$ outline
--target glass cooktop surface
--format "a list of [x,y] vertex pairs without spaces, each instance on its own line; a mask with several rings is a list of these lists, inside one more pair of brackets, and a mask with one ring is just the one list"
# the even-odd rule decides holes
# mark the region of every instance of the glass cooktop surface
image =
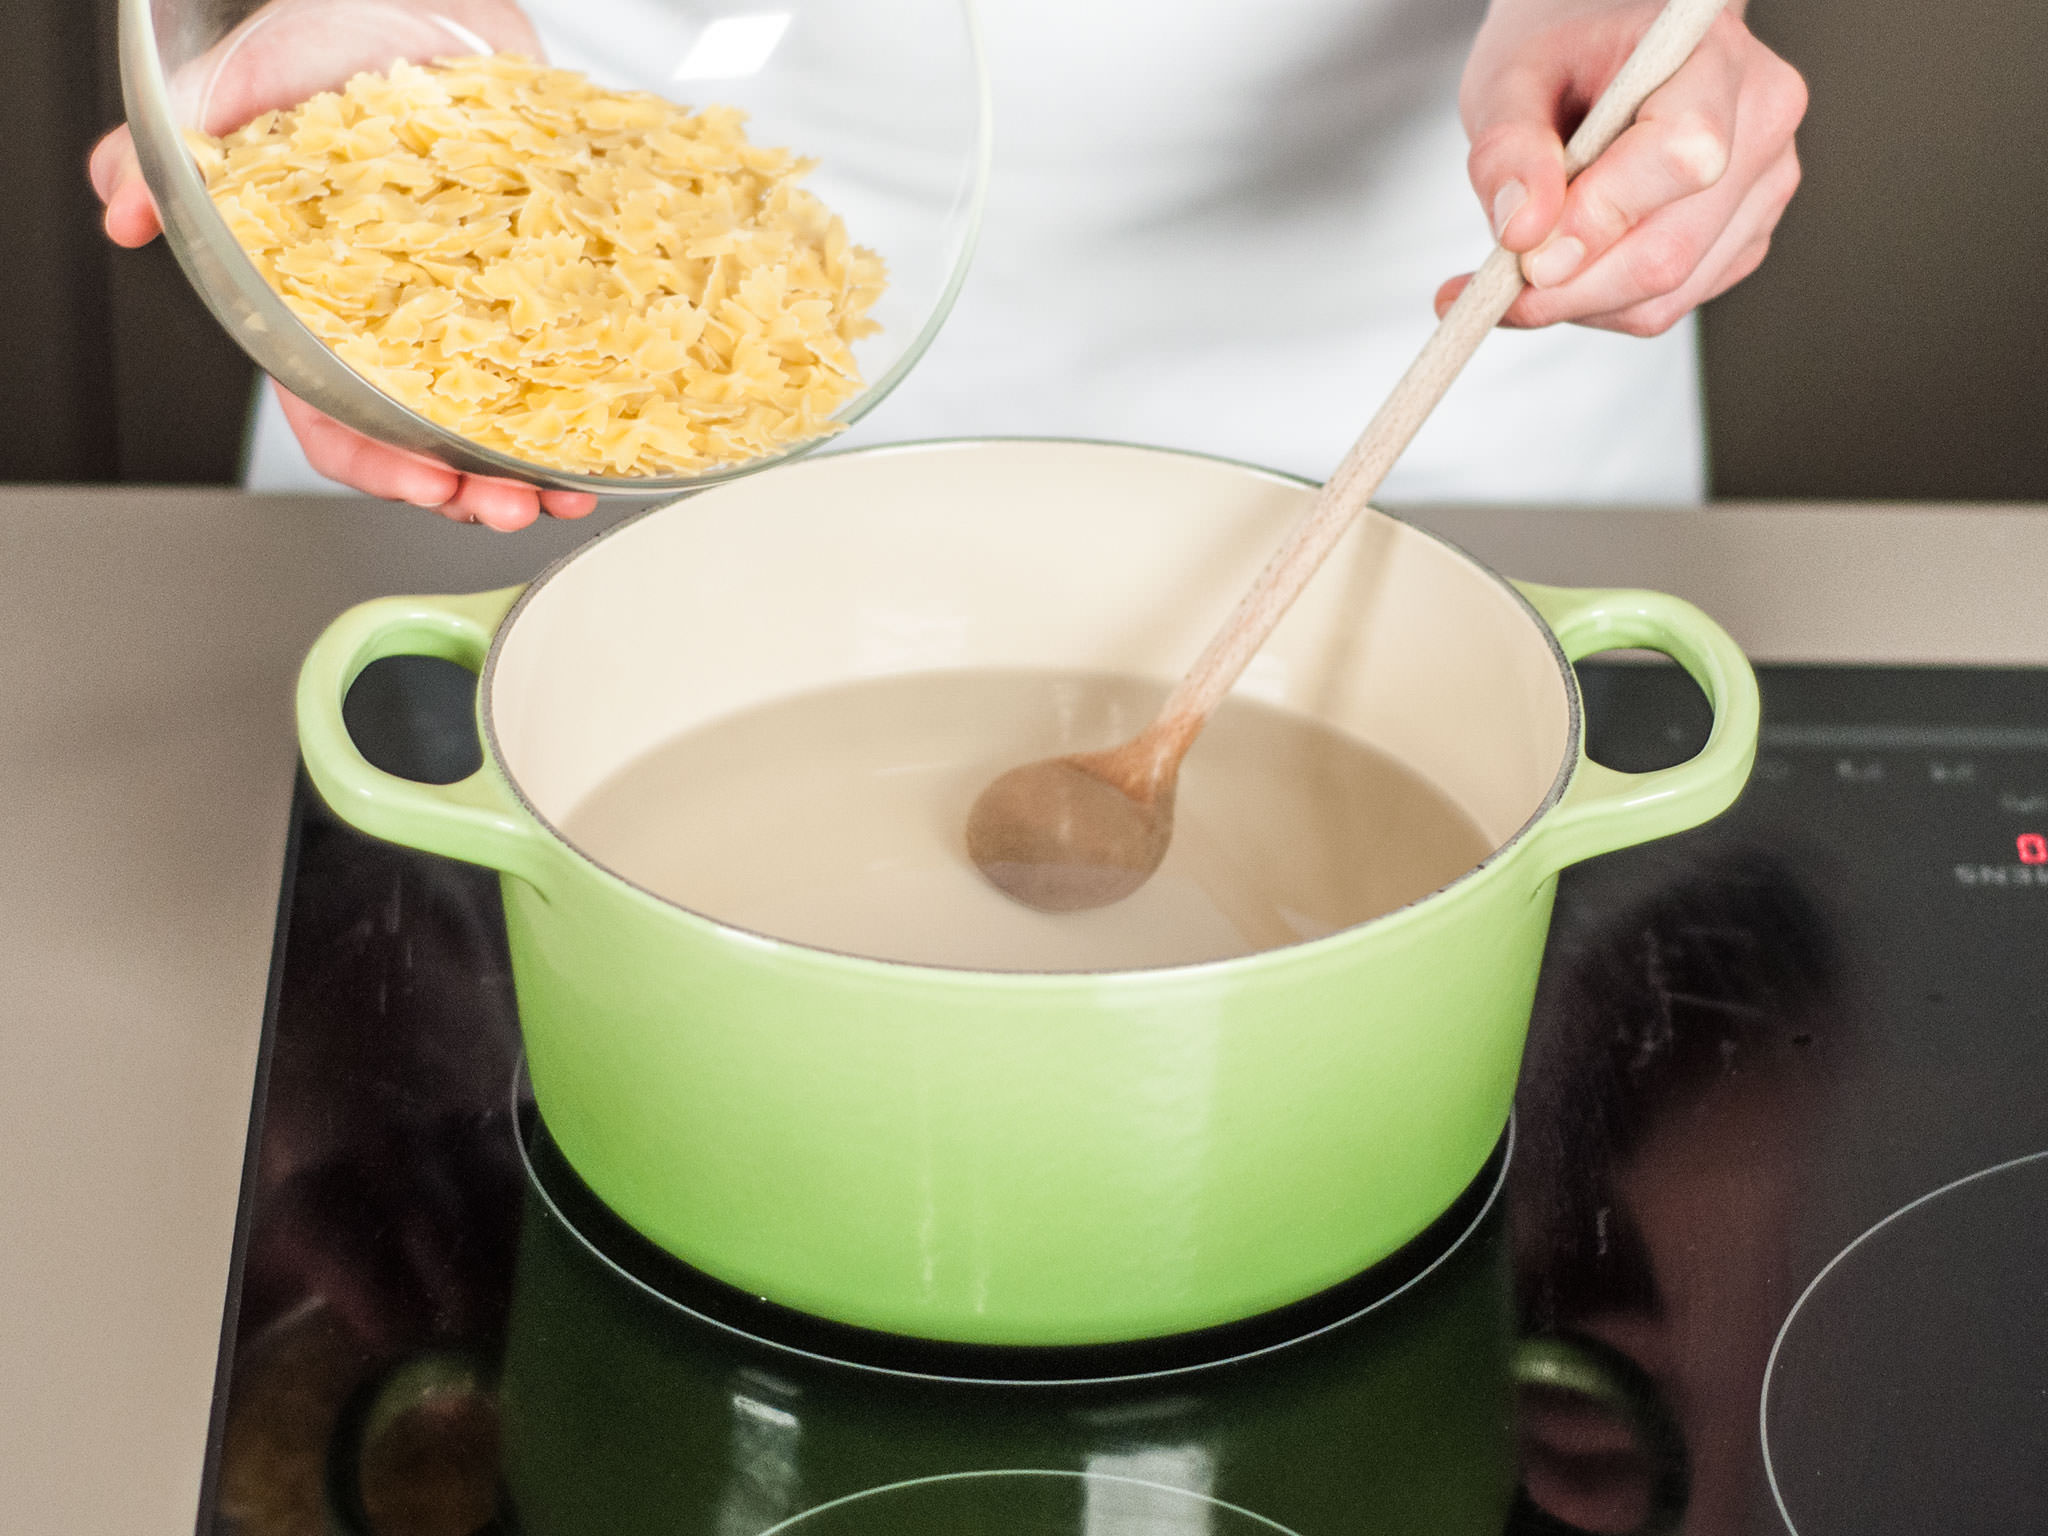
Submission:
[[[1092,1351],[969,1351],[875,1336],[791,1314],[686,1269],[625,1228],[583,1188],[526,1099],[495,876],[360,837],[300,790],[288,863],[199,1527],[204,1536],[716,1533],[720,1536],[1252,1536],[1264,1532],[1503,1536],[1682,1531],[1702,1536],[1917,1536],[2048,1530],[2048,671],[1764,667],[1765,728],[1756,773],[1739,806],[1708,828],[1565,873],[1511,1130],[1473,1188],[1422,1237],[1373,1272],[1281,1313],[1178,1340]],[[474,765],[466,675],[417,660],[373,667],[349,700],[357,738],[384,767],[445,781]],[[1626,770],[1678,761],[1704,737],[1706,706],[1676,668],[1615,663],[1584,667],[1591,755]]]

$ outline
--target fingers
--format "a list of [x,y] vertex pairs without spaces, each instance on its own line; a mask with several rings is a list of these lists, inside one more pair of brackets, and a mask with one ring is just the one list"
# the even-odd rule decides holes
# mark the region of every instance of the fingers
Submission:
[[543,514],[562,520],[574,520],[588,515],[597,507],[596,495],[558,490],[540,490],[517,481],[464,474],[461,487],[451,506],[468,518],[501,531],[512,531],[529,525]]
[[1467,169],[1498,243],[1515,252],[1527,252],[1557,223],[1566,200],[1563,142],[1554,131],[1538,122],[1525,119],[1498,123],[1474,140]]
[[104,135],[93,148],[89,157],[88,172],[93,189],[104,205],[108,201],[116,181],[118,164],[123,156],[132,157],[132,139],[126,126],[122,125]]
[[1744,187],[1733,209],[1726,209],[1721,198],[1694,198],[1667,206],[1645,220],[1570,282],[1554,289],[1527,289],[1503,321],[1512,326],[1536,326],[1571,320],[1641,335],[1660,334],[1694,307],[1737,281],[1725,273],[1737,254],[1767,240],[1800,182],[1797,154],[1788,144],[1771,167]]
[[540,490],[519,482],[494,477],[463,475],[457,495],[437,510],[459,520],[476,522],[500,531],[515,531],[530,525],[542,514],[562,520],[573,520],[589,515],[597,506],[596,495],[556,490]]
[[[1698,262],[1668,254],[1688,246],[1695,237],[1679,227],[1692,211],[1668,210],[1587,270],[1580,280],[1561,290],[1525,292],[1501,323],[1516,328],[1540,327],[1563,319],[1640,336],[1661,334],[1694,308],[1734,286],[1757,268],[1769,248],[1771,233],[1798,186],[1801,172],[1795,151],[1788,145],[1779,162],[1753,185],[1735,216],[1728,220]],[[1440,318],[1470,280],[1462,274],[1442,284],[1434,301]],[[1691,266],[1670,286],[1674,275]]]
[[507,479],[460,473],[425,456],[379,443],[341,424],[273,383],[287,420],[313,468],[326,477],[370,495],[431,509],[455,521],[478,523],[499,531],[515,531],[533,524],[543,511],[559,519],[583,518],[596,508],[595,495],[537,488]]
[[514,481],[475,475],[462,475],[459,489],[449,506],[442,510],[503,532],[516,531],[532,524],[540,515],[540,498],[535,488]]
[[549,515],[558,519],[571,520],[589,515],[597,507],[597,498],[593,494],[544,489],[540,494],[541,509]]
[[419,455],[378,443],[339,423],[273,383],[285,416],[311,465],[319,474],[367,494],[431,509],[443,509],[456,497],[462,477],[455,471]]
[[1659,335],[1696,307],[1734,286],[1758,268],[1769,248],[1772,232],[1800,177],[1797,156],[1788,148],[1781,165],[1757,183],[1736,215],[1683,283],[1671,292],[1584,317],[1579,323],[1638,336]]
[[104,228],[110,239],[120,246],[132,248],[146,245],[162,231],[158,210],[142,176],[128,129],[123,125],[105,136],[94,149],[87,168],[95,191],[105,205]]
[[1519,33],[1512,30],[1515,11],[1496,7],[1475,43],[1460,90],[1460,110],[1472,142],[1467,171],[1498,242],[1514,252],[1527,252],[1552,231],[1563,209],[1566,196],[1563,132],[1590,104],[1601,83],[1618,70],[1650,16],[1633,18],[1625,7],[1590,14],[1578,20]]
[[1465,163],[1495,239],[1509,250],[1528,250],[1548,233],[1565,208],[1565,142],[1556,132],[1559,84],[1546,79],[1537,61],[1521,61],[1490,77],[1482,93],[1481,117],[1473,122],[1473,151]]
[[1664,86],[1647,100],[1631,126],[1573,182],[1554,230],[1522,260],[1524,275],[1534,287],[1557,287],[1573,278],[1658,210],[1716,187],[1729,170],[1734,151],[1738,105],[1743,83],[1741,67],[1730,48],[1702,46]]
[[[1507,226],[1503,243],[1520,254],[1529,285],[1502,323],[1525,327],[1572,321],[1654,335],[1752,270],[1800,179],[1793,136],[1806,108],[1806,89],[1797,72],[1762,45],[1732,16],[1723,15],[1687,64],[1646,102],[1636,121],[1563,194],[1552,227],[1531,231],[1541,194],[1534,190]],[[1510,62],[1467,80],[1467,115],[1474,131],[1473,178],[1483,198],[1493,185],[1534,175],[1543,126],[1588,103],[1620,61],[1604,62],[1620,42],[1608,24],[1625,11],[1612,13],[1598,28],[1556,30],[1512,44]],[[1436,295],[1440,315],[1464,285],[1455,278]]]

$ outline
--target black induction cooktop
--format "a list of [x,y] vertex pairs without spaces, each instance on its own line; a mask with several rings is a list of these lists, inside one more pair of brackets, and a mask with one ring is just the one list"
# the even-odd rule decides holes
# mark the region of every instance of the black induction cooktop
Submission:
[[[300,789],[288,860],[199,1528],[212,1536],[298,1533],[799,1536],[1199,1536],[1687,1531],[1692,1536],[2012,1536],[2048,1525],[2048,671],[1768,667],[1758,769],[1740,805],[1709,828],[1566,872],[1510,1136],[1460,1204],[1387,1265],[1283,1313],[1191,1337],[1108,1351],[957,1351],[817,1324],[683,1269],[609,1217],[558,1156],[524,1093],[495,876],[360,837]],[[349,700],[358,741],[387,768],[445,781],[475,762],[465,674],[418,660],[377,665]],[[1675,667],[1584,667],[1592,755],[1627,770],[1678,761],[1704,737],[1706,707]]]

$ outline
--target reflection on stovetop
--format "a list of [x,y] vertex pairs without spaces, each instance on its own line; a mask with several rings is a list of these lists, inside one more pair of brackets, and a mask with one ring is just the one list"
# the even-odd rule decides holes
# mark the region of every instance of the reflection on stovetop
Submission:
[[[1767,1360],[1802,1290],[1858,1236],[1930,1189],[2048,1145],[2048,945],[2048,673],[1766,668],[1766,738],[1750,793],[1715,827],[1567,872],[1532,1028],[1504,1201],[1473,1197],[1381,1307],[1326,1307],[1300,1342],[1241,1360],[1190,1348],[1181,1370],[1067,1384],[915,1380],[701,1322],[621,1275],[592,1218],[573,1225],[573,1172],[529,1182],[513,1093],[519,1043],[494,876],[362,839],[301,793],[279,967],[201,1528],[215,1533],[764,1532],[1231,1532],[1783,1532],[1757,1427]],[[393,769],[447,779],[466,769],[466,681],[432,669],[367,678],[351,708],[360,738]],[[1675,669],[1616,665],[1586,669],[1592,753],[1624,769],[1677,760],[1698,744],[1705,708]],[[1860,1422],[1802,1440],[1775,1475],[1826,1486],[1831,1440],[1853,1435],[1864,1459],[1921,1455],[1900,1394],[1874,1393]],[[2048,1528],[2038,1483],[2019,1481],[1988,1508],[2010,1530]],[[1867,1536],[1921,1535],[1896,1503],[1864,1506]],[[2048,1307],[1981,1321],[2041,1346]],[[1937,1490],[1948,1470],[1929,1454],[1893,1474]],[[2039,1444],[2047,1409],[2012,1430],[2012,1455]]]

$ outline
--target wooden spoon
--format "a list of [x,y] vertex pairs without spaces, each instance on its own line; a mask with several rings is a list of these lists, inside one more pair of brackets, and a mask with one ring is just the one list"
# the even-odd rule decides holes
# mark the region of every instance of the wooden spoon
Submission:
[[[1525,286],[1517,255],[1495,247],[1297,525],[1146,729],[1115,748],[1046,759],[1011,770],[994,780],[975,802],[967,821],[967,851],[985,876],[1014,899],[1042,911],[1064,912],[1109,905],[1135,892],[1159,866],[1171,841],[1174,798],[1180,761],[1213,712],[1372,495],[1483,338],[1492,330]],[[1723,8],[1726,0],[1670,0],[1566,145],[1566,175],[1575,177],[1619,136],[1641,106],[1688,58]]]

